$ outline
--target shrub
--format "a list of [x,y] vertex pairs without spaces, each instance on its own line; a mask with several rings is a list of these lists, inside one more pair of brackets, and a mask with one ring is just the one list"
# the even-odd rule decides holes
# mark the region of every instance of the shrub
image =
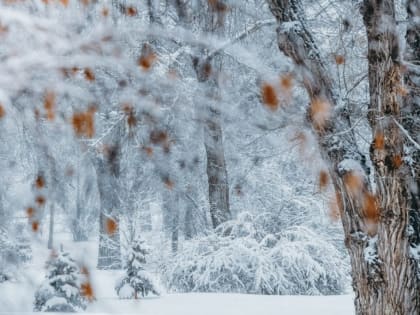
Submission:
[[306,227],[292,227],[280,233],[270,234],[257,233],[253,225],[254,219],[251,214],[243,214],[235,221],[228,222],[219,227],[214,234],[197,239],[185,242],[183,248],[172,258],[168,264],[162,266],[163,277],[169,289],[180,292],[226,292],[264,294],[306,294],[310,295],[325,294],[337,294],[342,293],[347,282],[348,268],[347,262],[333,245],[318,234]]

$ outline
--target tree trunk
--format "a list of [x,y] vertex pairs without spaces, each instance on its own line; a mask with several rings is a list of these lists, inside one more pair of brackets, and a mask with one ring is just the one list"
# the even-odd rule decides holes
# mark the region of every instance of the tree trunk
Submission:
[[[119,269],[122,267],[121,260],[120,240],[119,217],[118,209],[119,205],[119,185],[118,181],[119,173],[119,145],[117,140],[114,145],[109,146],[106,151],[103,159],[98,159],[97,164],[97,176],[100,199],[100,210],[99,221],[100,227],[99,231],[100,235],[99,240],[98,269]],[[118,131],[116,136],[118,138]]]
[[112,215],[106,214],[101,209],[100,214],[100,228],[99,243],[98,260],[97,269],[121,269],[122,265],[121,261],[120,242],[119,219],[117,215]]
[[[372,288],[377,297],[375,305],[369,305],[369,314],[420,314],[419,285],[417,278],[417,266],[410,253],[409,234],[409,190],[407,186],[407,180],[410,176],[407,168],[402,161],[404,154],[403,150],[404,136],[398,125],[401,121],[402,96],[400,91],[403,85],[402,81],[399,42],[395,18],[395,8],[393,0],[381,1],[383,0],[369,1],[365,0],[362,8],[362,12],[368,39],[368,51],[369,81],[370,89],[369,120],[374,136],[374,142],[371,146],[371,157],[375,170],[376,191],[380,216],[378,227],[377,247],[380,271],[378,271],[383,280]],[[379,137],[382,144],[375,143]],[[385,20],[388,27],[382,27]]]
[[[215,228],[222,223],[231,219],[231,215],[229,201],[229,190],[227,170],[225,159],[223,143],[223,137],[220,106],[219,76],[222,66],[221,56],[217,54],[213,56],[206,56],[207,52],[203,50],[200,58],[194,58],[193,64],[197,77],[198,81],[206,85],[205,89],[208,100],[204,131],[204,144],[206,149],[208,185],[210,212],[213,228]],[[223,21],[220,12],[213,8],[211,2],[206,3],[207,10],[204,14],[204,30],[210,33],[219,34],[223,29]]]
[[218,110],[209,108],[211,118],[210,116],[205,127],[205,142],[204,140],[207,158],[207,165],[208,187],[209,194],[210,212],[213,228],[230,219],[231,219],[231,215],[229,205],[229,189],[226,165],[224,153],[220,114]]
[[[408,22],[406,36],[406,50],[404,54],[404,59],[407,69],[404,79],[407,90],[407,94],[404,98],[404,105],[402,109],[402,125],[411,139],[406,139],[405,144],[408,152],[412,152],[411,157],[412,162],[409,164],[411,176],[409,183],[411,197],[409,201],[410,211],[410,225],[412,234],[410,236],[412,248],[420,248],[420,180],[420,147],[419,149],[420,138],[420,67],[419,63],[420,59],[420,1],[416,0],[406,0]],[[418,266],[418,279],[420,279],[420,259],[417,260]],[[417,145],[411,141],[415,141]]]
[[54,206],[52,203],[50,206],[50,218],[49,227],[49,231],[48,246],[47,244],[48,249],[52,249],[53,247],[53,243],[54,225]]
[[[268,0],[270,9],[278,21],[278,44],[281,51],[293,60],[301,76],[311,102],[328,102],[332,107],[330,119],[321,127],[311,116],[311,109],[308,110],[308,119],[317,135],[322,156],[329,163],[332,182],[338,194],[346,245],[348,249],[351,261],[356,313],[365,315],[394,314],[419,314],[419,289],[416,278],[416,266],[409,254],[407,191],[404,180],[405,170],[400,164],[402,153],[402,139],[400,131],[392,119],[399,119],[400,99],[397,94],[397,89],[401,84],[400,71],[396,57],[398,57],[398,42],[393,34],[397,34],[393,14],[394,7],[392,1],[372,1],[366,0],[363,8],[365,22],[368,30],[369,48],[369,76],[372,113],[369,118],[373,132],[377,132],[377,121],[388,124],[381,129],[384,137],[384,150],[378,145],[372,144],[371,157],[375,170],[375,178],[377,189],[374,196],[366,178],[365,158],[359,153],[351,126],[349,114],[345,106],[336,107],[337,97],[334,93],[333,83],[314,42],[306,27],[300,1],[286,0]],[[363,176],[355,190],[347,183],[356,171]],[[385,33],[380,33],[379,22],[381,18],[392,24],[386,28],[381,28]]]
[[76,198],[76,215],[74,219],[73,218],[72,226],[73,240],[76,242],[87,241],[88,239],[87,230],[89,230],[85,227],[83,225],[87,223],[84,219],[82,210],[81,189],[80,176],[81,164],[79,160],[78,166],[77,179],[77,184],[76,182],[77,187]]

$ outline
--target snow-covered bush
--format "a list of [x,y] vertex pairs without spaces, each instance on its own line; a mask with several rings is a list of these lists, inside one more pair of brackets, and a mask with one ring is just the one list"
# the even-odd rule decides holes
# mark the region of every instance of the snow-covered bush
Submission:
[[[14,269],[21,264],[28,261],[32,259],[32,252],[29,241],[23,230],[17,231],[19,233],[10,233],[9,231],[0,228],[0,283],[7,280],[13,278]],[[14,235],[19,235],[15,237]]]
[[115,288],[119,297],[125,299],[130,299],[134,298],[137,299],[139,294],[144,297],[151,293],[155,295],[160,295],[160,291],[153,276],[145,270],[146,256],[149,253],[149,249],[142,239],[134,241],[129,251],[126,267],[126,275],[118,281]]
[[347,283],[348,267],[340,252],[329,242],[307,227],[292,227],[280,233],[263,235],[255,232],[253,224],[255,218],[249,214],[242,214],[237,221],[231,221],[218,228],[215,234],[185,242],[182,249],[178,253],[169,263],[162,266],[164,278],[168,287],[173,291],[188,292],[228,292],[266,294],[335,294],[342,293]]
[[87,300],[82,296],[80,291],[82,275],[76,262],[70,257],[68,253],[62,252],[61,253],[54,255],[47,264],[47,274],[44,283],[39,287],[35,293],[34,311],[51,312],[77,312],[85,309]]

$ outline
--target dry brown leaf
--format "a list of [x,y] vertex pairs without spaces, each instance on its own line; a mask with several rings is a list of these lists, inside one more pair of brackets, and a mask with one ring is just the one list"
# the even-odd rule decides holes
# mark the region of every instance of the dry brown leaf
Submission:
[[38,195],[35,200],[37,205],[41,207],[45,205],[46,201],[46,198],[44,196],[40,195]]
[[117,232],[118,226],[118,225],[116,221],[110,218],[107,218],[106,221],[106,231],[108,235],[112,235]]
[[262,99],[263,104],[267,106],[271,111],[275,111],[277,110],[279,105],[279,101],[275,90],[273,86],[267,83],[263,83],[261,87],[261,91]]
[[40,189],[44,187],[45,185],[45,181],[42,175],[38,175],[35,181],[35,187],[38,189]]
[[138,65],[144,70],[148,70],[150,69],[157,58],[157,57],[152,48],[149,44],[144,44],[143,46],[141,55],[138,60]]
[[335,63],[338,65],[343,65],[345,62],[345,57],[342,55],[336,55],[334,56],[335,60]]
[[385,147],[385,142],[384,133],[381,131],[377,131],[374,138],[374,148],[377,150],[383,150]]
[[82,284],[81,287],[80,291],[82,296],[86,298],[88,301],[92,301],[95,299],[94,295],[94,291],[90,282],[86,282]]
[[315,128],[315,129],[319,130],[323,130],[328,120],[330,119],[331,115],[331,105],[329,102],[322,98],[317,98],[311,102],[311,106],[310,111],[312,121]]
[[54,120],[55,116],[55,95],[53,92],[49,91],[48,90],[45,94],[44,99],[44,108],[46,111],[48,120]]
[[39,228],[39,223],[38,221],[35,221],[31,222],[31,227],[33,232],[38,232]]
[[361,193],[363,188],[363,179],[360,175],[355,172],[348,172],[348,173],[344,175],[344,183],[347,191],[354,197]]
[[6,112],[3,106],[2,105],[1,103],[0,105],[0,119],[4,117],[6,113]]
[[95,80],[95,75],[92,69],[88,68],[85,68],[84,71],[84,75],[86,80],[91,81],[91,82]]
[[34,217],[35,213],[35,209],[32,207],[28,207],[26,210],[26,215],[29,219]]
[[364,194],[363,203],[363,210],[365,218],[373,222],[377,223],[379,220],[379,209],[378,200],[376,196],[370,193],[366,193]]
[[322,190],[326,188],[328,186],[329,182],[329,176],[327,171],[323,170],[321,170],[319,174],[319,186],[320,190]]

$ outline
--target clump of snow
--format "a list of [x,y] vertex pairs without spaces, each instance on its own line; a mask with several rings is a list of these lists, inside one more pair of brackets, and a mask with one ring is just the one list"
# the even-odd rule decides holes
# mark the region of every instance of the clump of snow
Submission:
[[364,249],[364,253],[365,261],[370,264],[373,264],[377,262],[378,261],[377,250],[377,236],[374,237],[369,239],[366,248]]
[[348,172],[355,172],[355,173],[360,175],[361,176],[365,173],[360,163],[357,161],[353,159],[345,159],[339,163],[338,166],[338,170],[340,174],[344,174]]

